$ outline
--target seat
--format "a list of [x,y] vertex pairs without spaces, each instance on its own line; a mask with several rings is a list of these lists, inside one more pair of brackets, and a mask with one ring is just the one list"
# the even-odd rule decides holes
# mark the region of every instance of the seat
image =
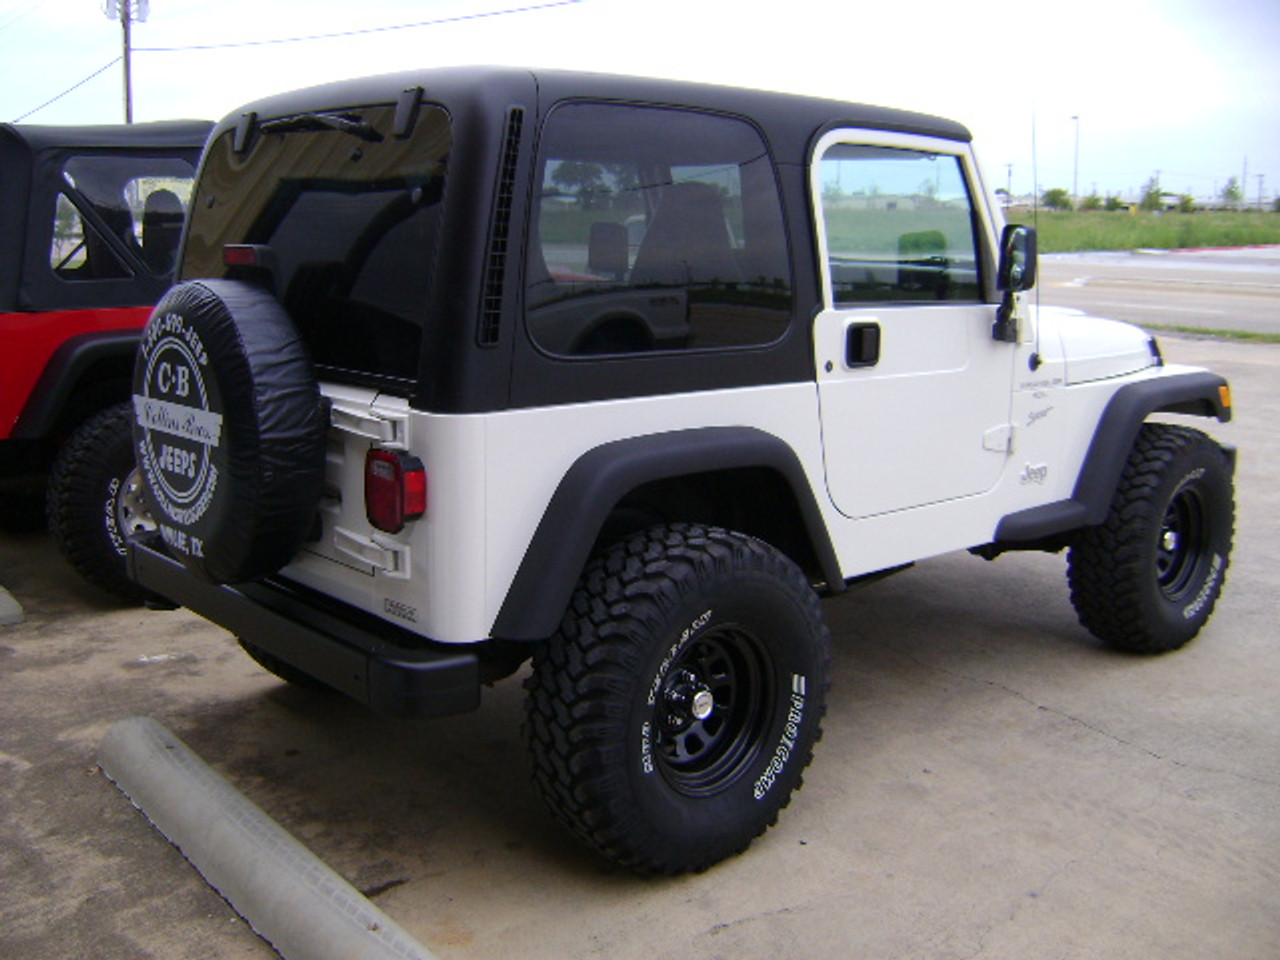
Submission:
[[741,281],[740,271],[734,253],[720,193],[710,184],[690,181],[665,186],[636,258],[631,277],[632,286],[653,285],[681,286],[693,284],[732,283]]
[[175,193],[166,189],[159,189],[149,194],[145,200],[142,218],[142,253],[144,261],[150,270],[157,274],[166,274],[174,271],[183,222],[184,213],[181,201]]

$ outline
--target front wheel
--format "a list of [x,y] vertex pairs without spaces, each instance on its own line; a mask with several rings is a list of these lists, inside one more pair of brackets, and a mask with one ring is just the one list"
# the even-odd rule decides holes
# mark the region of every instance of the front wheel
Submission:
[[1194,638],[1210,617],[1224,584],[1232,544],[1234,517],[1232,472],[1227,456],[1213,440],[1198,430],[1166,424],[1144,424],[1127,464],[1105,523],[1085,530],[1067,556],[1071,598],[1081,624],[1116,649],[1140,653],[1162,653],[1179,648]]
[[534,760],[534,778],[554,816],[604,857],[637,872],[671,874],[705,868],[741,850],[773,823],[798,787],[820,734],[828,676],[828,635],[816,596],[801,571],[777,550],[750,537],[716,528],[672,524],[653,528],[609,549],[586,569],[560,630],[535,657],[528,686],[526,736]]

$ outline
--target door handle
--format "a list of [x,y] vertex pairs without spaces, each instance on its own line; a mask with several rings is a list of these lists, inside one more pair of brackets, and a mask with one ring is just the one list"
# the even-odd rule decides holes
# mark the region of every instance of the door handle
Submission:
[[881,343],[881,329],[879,324],[874,322],[851,323],[846,330],[846,366],[852,368],[874,366],[879,362]]

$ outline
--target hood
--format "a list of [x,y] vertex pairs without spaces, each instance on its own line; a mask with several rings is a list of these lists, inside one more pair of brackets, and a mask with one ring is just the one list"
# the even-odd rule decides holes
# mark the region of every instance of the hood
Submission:
[[1069,385],[1127,375],[1162,363],[1155,338],[1144,330],[1129,323],[1090,316],[1079,310],[1059,307],[1041,307],[1038,311],[1041,339],[1060,344],[1065,370],[1064,380]]

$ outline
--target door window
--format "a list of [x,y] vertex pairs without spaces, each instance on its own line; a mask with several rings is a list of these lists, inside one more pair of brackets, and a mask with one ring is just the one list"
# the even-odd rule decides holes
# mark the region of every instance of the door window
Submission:
[[821,209],[827,245],[829,282],[833,301],[836,305],[876,302],[982,301],[975,217],[959,157],[915,150],[837,143],[822,156],[820,171]]

